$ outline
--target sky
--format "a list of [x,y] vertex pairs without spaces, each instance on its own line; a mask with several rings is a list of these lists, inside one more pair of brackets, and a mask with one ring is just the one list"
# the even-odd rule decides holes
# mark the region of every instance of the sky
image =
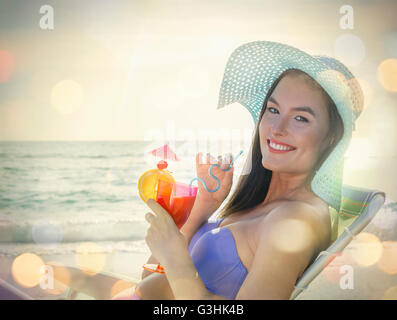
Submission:
[[[250,137],[253,127],[251,116],[242,106],[236,103],[217,110],[219,90],[226,62],[233,50],[245,43],[258,40],[276,41],[291,45],[312,54],[324,54],[336,57],[347,64],[362,86],[365,94],[365,109],[355,125],[357,129],[350,149],[351,167],[356,169],[377,168],[393,163],[396,157],[397,121],[396,87],[396,73],[384,81],[379,78],[380,67],[387,71],[394,68],[397,57],[397,23],[395,19],[397,1],[328,1],[322,0],[280,1],[229,0],[173,1],[166,0],[138,1],[93,0],[87,1],[42,1],[0,0],[0,141],[28,140],[32,141],[145,140],[161,137],[174,138],[178,140],[197,139],[207,135]],[[42,29],[39,22],[48,11],[40,13],[40,9],[45,4],[53,8],[53,29]],[[351,28],[344,28],[341,7],[349,4],[354,12]],[[392,63],[382,65],[388,58]],[[394,182],[388,182],[391,188],[395,186]]]

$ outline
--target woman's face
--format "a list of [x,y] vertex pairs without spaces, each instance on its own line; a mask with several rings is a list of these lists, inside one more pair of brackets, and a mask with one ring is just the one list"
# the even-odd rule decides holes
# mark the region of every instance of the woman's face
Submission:
[[275,172],[283,172],[301,174],[308,174],[315,164],[321,154],[327,146],[325,142],[329,127],[329,119],[326,102],[320,91],[313,88],[302,76],[290,75],[286,75],[280,81],[275,88],[268,100],[266,109],[262,117],[259,127],[260,144],[262,156],[262,165],[266,168]]

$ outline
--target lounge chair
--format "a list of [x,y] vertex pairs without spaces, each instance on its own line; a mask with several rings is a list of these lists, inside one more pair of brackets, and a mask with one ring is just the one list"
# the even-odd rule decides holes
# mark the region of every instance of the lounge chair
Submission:
[[380,191],[374,190],[364,189],[348,185],[343,185],[342,196],[342,203],[340,212],[337,215],[336,211],[331,212],[333,229],[332,244],[324,251],[320,252],[315,260],[306,270],[297,282],[291,295],[290,300],[296,299],[309,285],[317,276],[352,240],[359,233],[368,225],[385,202],[385,193]]
[[0,300],[33,300],[34,298],[29,295],[16,287],[5,281],[0,278]]

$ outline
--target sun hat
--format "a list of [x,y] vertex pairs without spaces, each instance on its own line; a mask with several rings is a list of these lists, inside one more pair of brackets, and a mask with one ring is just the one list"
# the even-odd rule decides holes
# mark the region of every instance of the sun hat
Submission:
[[[238,102],[249,110],[255,124],[257,124],[267,93],[274,81],[285,71],[289,69],[299,69],[307,74],[320,84],[333,100],[342,119],[344,127],[344,135],[316,172],[312,180],[311,185],[313,192],[339,213],[341,204],[344,160],[344,155],[349,145],[355,126],[355,121],[362,111],[364,102],[362,89],[353,74],[339,61],[327,55],[311,55],[289,45],[268,41],[254,41],[242,45],[233,51],[227,62],[221,85],[217,109],[233,103]],[[246,161],[250,161],[251,149]]]

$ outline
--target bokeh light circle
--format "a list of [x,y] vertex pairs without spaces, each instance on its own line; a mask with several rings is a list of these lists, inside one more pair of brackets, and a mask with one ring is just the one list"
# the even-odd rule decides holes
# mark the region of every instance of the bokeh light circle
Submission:
[[297,253],[302,251],[310,245],[310,243],[313,239],[310,235],[312,231],[309,225],[301,220],[293,219],[286,219],[276,224],[269,234],[270,240],[276,248],[277,247],[280,251],[289,252],[293,252]]
[[334,46],[334,54],[335,58],[339,60],[344,64],[348,66],[357,66],[364,60],[366,53],[365,46],[362,40],[357,36],[353,34],[342,34],[335,39]]
[[58,245],[62,240],[63,237],[62,232],[62,228],[59,223],[51,223],[46,220],[42,219],[43,220],[36,220],[32,228],[32,236],[34,241],[38,244],[42,244],[46,243],[50,244],[54,246]]
[[103,249],[97,244],[92,242],[84,242],[77,247],[75,256],[77,265],[78,268],[88,275],[94,275],[100,273],[103,269],[105,265],[106,261],[106,256]]
[[368,267],[373,265],[378,262],[382,254],[383,246],[379,239],[376,235],[369,233],[363,232],[358,234],[355,238],[351,243],[352,250],[351,255],[355,262],[360,266],[364,267]]
[[344,274],[342,271],[342,267],[346,265],[352,266],[354,268],[355,264],[348,250],[343,250],[345,251],[335,253],[335,254],[329,256],[326,260],[327,261],[323,267],[322,276],[323,278],[332,283],[338,283]]
[[386,59],[379,64],[377,71],[377,76],[379,81],[384,88],[389,91],[393,92],[397,92],[397,59]]
[[38,256],[32,253],[24,253],[15,258],[12,264],[12,275],[15,281],[21,286],[29,288],[34,287],[39,284],[42,276],[41,269],[44,265],[43,260]]
[[329,281],[329,282],[336,283],[339,281],[340,277],[339,268],[341,265],[339,264],[337,258],[343,254],[339,252],[332,255],[329,255],[326,259],[326,261],[323,267],[323,270],[322,275],[325,279]]
[[395,241],[385,241],[381,244],[383,245],[382,255],[379,260],[377,266],[378,264],[379,269],[387,274],[388,274],[392,275],[397,274],[397,242]]
[[10,77],[14,70],[15,62],[14,57],[9,51],[1,50],[0,51],[0,83],[8,81]]

